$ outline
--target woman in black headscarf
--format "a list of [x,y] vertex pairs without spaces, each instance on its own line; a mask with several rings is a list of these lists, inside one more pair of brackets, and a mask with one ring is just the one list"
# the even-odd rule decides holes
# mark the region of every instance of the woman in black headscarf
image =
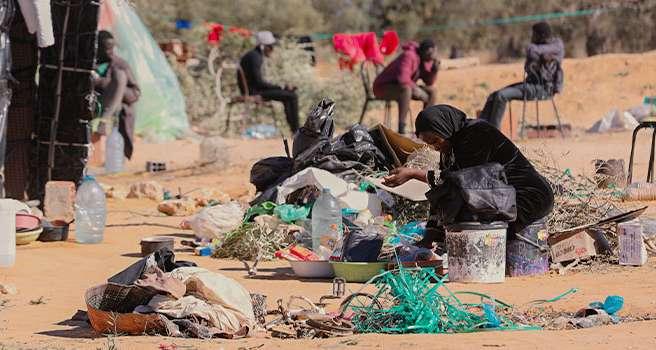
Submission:
[[[440,171],[454,171],[489,163],[498,163],[503,166],[509,185],[515,187],[517,207],[517,219],[509,225],[509,234],[520,232],[529,225],[547,215],[553,208],[554,195],[550,185],[546,179],[539,174],[517,147],[496,128],[484,121],[468,119],[463,112],[449,105],[436,105],[427,108],[420,112],[416,120],[416,133],[419,138],[440,152]],[[392,186],[400,185],[413,178],[426,182],[433,186],[437,185],[433,172],[406,168],[396,168],[385,180],[386,184]],[[437,233],[428,234],[423,243],[427,245],[440,238]]]

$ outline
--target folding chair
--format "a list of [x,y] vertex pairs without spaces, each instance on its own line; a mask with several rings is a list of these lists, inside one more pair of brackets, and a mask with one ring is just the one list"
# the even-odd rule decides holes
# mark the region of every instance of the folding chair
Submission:
[[[541,129],[539,107],[539,102],[549,100],[551,102],[557,122],[559,132],[564,139],[565,135],[563,129],[559,112],[555,102],[555,93],[546,93],[548,94],[539,95],[534,99],[536,112],[537,136],[539,139]],[[524,140],[525,134],[525,130],[527,125],[526,120],[526,108],[528,100],[527,99],[526,91],[524,88],[524,94],[522,102],[522,116],[520,124],[520,138]],[[513,123],[511,103],[508,104],[509,109],[510,127],[510,135],[513,135]],[[526,72],[524,74],[523,84],[526,85],[528,76]],[[556,61],[553,61],[546,64],[560,64]],[[538,74],[534,74],[534,76],[539,76]]]

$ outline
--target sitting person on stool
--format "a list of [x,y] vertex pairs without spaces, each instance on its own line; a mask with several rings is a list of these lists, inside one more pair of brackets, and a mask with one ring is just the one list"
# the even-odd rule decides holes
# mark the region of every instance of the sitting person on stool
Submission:
[[[255,34],[257,44],[255,48],[244,55],[240,61],[240,65],[244,73],[250,95],[259,95],[266,101],[278,101],[283,103],[286,119],[293,133],[299,129],[298,98],[295,87],[287,86],[282,87],[265,81],[263,77],[263,63],[264,57],[270,57],[273,51],[276,40],[272,33],[268,31],[262,31]],[[244,93],[240,77],[238,77],[240,90]]]
[[[440,63],[437,57],[437,49],[433,40],[427,39],[418,44],[412,41],[407,43],[403,46],[403,52],[378,75],[373,84],[373,92],[377,98],[388,101],[398,101],[398,132],[404,134],[411,99],[422,101],[425,107],[435,104],[436,92],[433,85],[436,79]],[[422,86],[415,84],[420,79],[426,84]]]
[[[498,163],[503,165],[508,184],[515,188],[516,196],[517,216],[515,221],[509,224],[508,232],[512,238],[527,227],[550,213],[554,203],[554,194],[548,180],[541,175],[515,145],[497,129],[484,121],[466,118],[465,113],[450,105],[436,105],[427,108],[420,112],[415,121],[417,136],[431,147],[440,152],[440,168],[442,172],[455,171],[491,163]],[[433,171],[401,167],[393,170],[390,175],[384,179],[387,186],[398,186],[413,178],[427,183],[433,188],[439,186],[440,180]],[[433,242],[443,243],[445,233],[441,218],[431,209],[431,216],[427,224],[426,233],[423,240],[417,243],[418,246],[432,247]],[[432,208],[440,205],[440,203],[430,202]]]
[[533,100],[550,96],[562,91],[563,83],[563,72],[561,66],[564,55],[564,47],[561,39],[553,36],[549,25],[545,22],[539,22],[532,26],[533,32],[531,42],[527,48],[527,55],[525,63],[525,70],[527,74],[526,83],[520,82],[508,86],[491,94],[488,98],[480,117],[496,127],[500,128],[507,102],[511,100]]
[[[134,148],[135,106],[141,95],[141,90],[128,63],[114,52],[115,40],[111,33],[103,30],[98,32],[98,40],[99,46],[98,50],[97,69],[92,73],[94,88],[100,95],[102,110],[98,127],[92,134],[92,142],[98,145],[105,134],[105,122],[118,115],[118,129],[124,140],[124,153],[126,158],[131,159]],[[95,154],[96,163],[102,163],[101,159],[102,155]]]

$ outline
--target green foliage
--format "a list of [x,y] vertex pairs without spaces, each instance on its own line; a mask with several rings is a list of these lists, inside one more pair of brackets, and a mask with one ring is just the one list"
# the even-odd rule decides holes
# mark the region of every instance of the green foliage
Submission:
[[299,106],[301,113],[301,122],[305,121],[303,116],[318,102],[325,96],[335,101],[337,105],[335,123],[340,127],[347,127],[357,122],[358,113],[364,98],[364,92],[360,79],[354,72],[346,71],[339,71],[329,78],[321,78],[316,74],[315,69],[311,64],[311,58],[309,52],[304,50],[297,44],[283,41],[268,61],[266,68],[266,75],[268,80],[281,85],[285,84],[297,87],[297,92],[299,96]]
[[[347,127],[355,123],[364,97],[364,92],[359,77],[351,71],[339,72],[328,78],[320,78],[311,63],[310,53],[297,44],[284,40],[275,48],[273,56],[265,61],[265,79],[275,84],[296,86],[299,97],[299,109],[302,123],[306,113],[319,101],[326,96],[337,102],[337,113],[336,124],[341,127]],[[187,112],[192,123],[199,125],[206,132],[216,132],[224,125],[227,112],[217,95],[215,78],[204,65],[193,73],[183,65],[172,62],[180,81],[183,92],[187,99]],[[216,67],[227,66],[221,75],[221,95],[226,99],[239,94],[235,69],[228,67],[237,65],[241,55],[253,48],[250,39],[231,33],[226,33],[221,43],[218,59],[213,63]],[[262,111],[245,109],[243,105],[235,105],[232,115],[243,115],[248,125],[259,122],[272,123],[271,118]],[[274,103],[279,120],[284,120],[281,104]],[[277,125],[282,128],[287,125]]]

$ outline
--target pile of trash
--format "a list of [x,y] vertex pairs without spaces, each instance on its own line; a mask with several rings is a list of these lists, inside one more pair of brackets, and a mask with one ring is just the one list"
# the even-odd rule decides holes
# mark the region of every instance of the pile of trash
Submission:
[[173,252],[163,247],[135,263],[108,279],[106,284],[90,288],[85,295],[88,318],[94,330],[106,334],[153,334],[176,337],[209,338],[235,338],[248,336],[257,326],[250,294],[237,282],[220,274],[198,267],[192,262],[176,261]]
[[653,104],[649,103],[645,103],[623,111],[616,109],[611,110],[586,131],[590,133],[601,133],[632,130],[638,126],[641,121],[655,114]]
[[[202,255],[255,261],[255,265],[248,269],[255,274],[257,261],[275,258],[275,254],[297,245],[314,250],[322,260],[341,260],[366,262],[391,261],[396,248],[422,239],[423,230],[412,237],[400,235],[396,227],[411,222],[425,222],[429,216],[424,194],[428,189],[428,185],[418,188],[421,200],[415,202],[381,188],[379,179],[391,169],[403,165],[436,169],[439,163],[439,153],[381,126],[368,130],[357,124],[338,137],[334,137],[335,102],[324,98],[310,113],[304,125],[295,136],[292,149],[285,141],[287,157],[270,157],[256,162],[251,169],[250,180],[259,194],[246,209],[234,202],[220,203],[208,206],[184,221],[183,227],[193,230],[198,240],[196,248],[203,251]],[[323,215],[314,215],[316,203],[326,191],[340,210],[334,219],[336,229],[331,242],[324,246],[325,252],[315,251],[323,245],[313,245],[313,220]],[[374,249],[370,249],[367,257],[353,257],[348,249],[375,240]],[[401,213],[409,207],[423,206],[424,210]],[[336,251],[343,247],[347,250],[343,254]]]

